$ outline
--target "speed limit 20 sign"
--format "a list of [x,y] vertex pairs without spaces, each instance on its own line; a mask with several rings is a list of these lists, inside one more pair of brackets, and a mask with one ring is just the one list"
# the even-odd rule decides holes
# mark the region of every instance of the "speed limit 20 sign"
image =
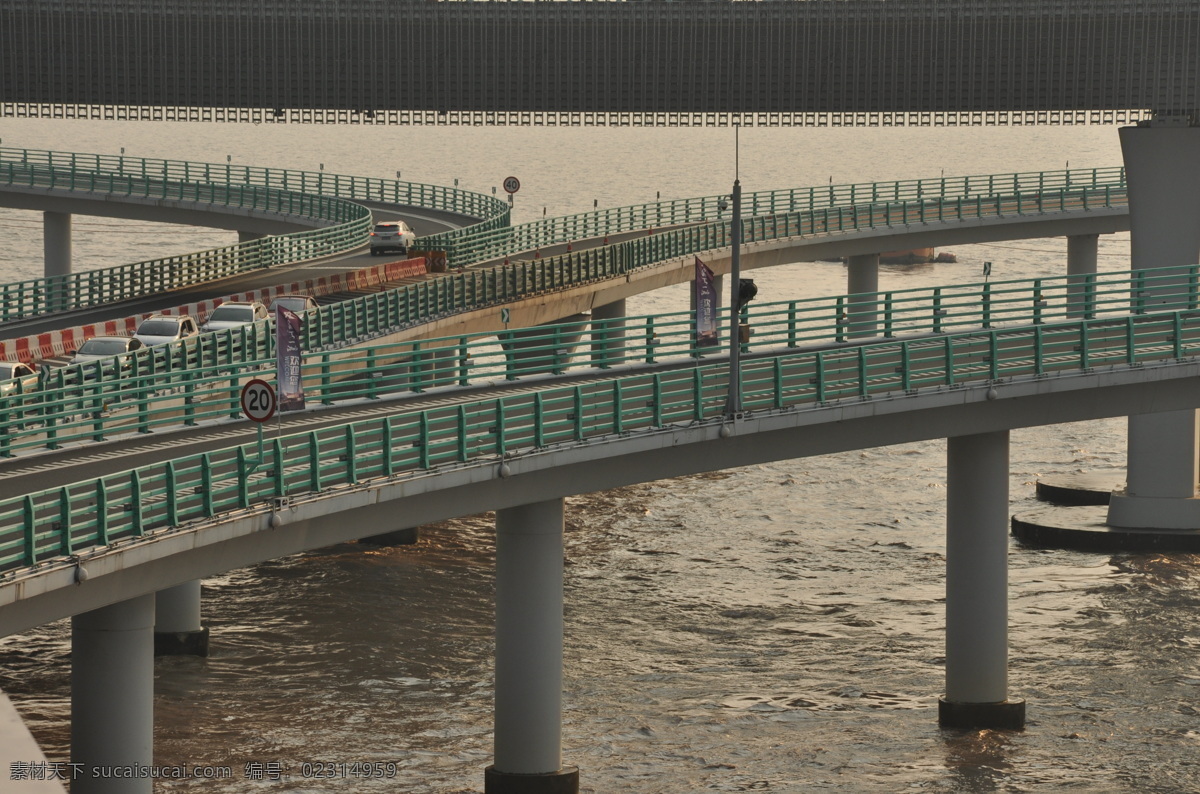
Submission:
[[277,408],[276,394],[272,386],[267,382],[260,379],[252,379],[243,386],[241,393],[241,405],[243,413],[250,421],[261,422],[266,422],[274,416]]

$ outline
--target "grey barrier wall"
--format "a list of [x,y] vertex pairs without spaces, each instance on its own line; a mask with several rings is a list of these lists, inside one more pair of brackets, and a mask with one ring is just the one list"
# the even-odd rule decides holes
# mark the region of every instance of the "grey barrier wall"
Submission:
[[966,123],[1122,121],[1147,113],[1188,113],[1200,105],[1200,6],[1191,0],[786,0],[767,2],[394,2],[356,0],[7,0],[0,9],[0,115],[64,116],[102,114],[98,107],[181,109],[254,109],[254,114],[217,114],[230,120],[313,120],[366,123],[537,122],[536,114],[567,114],[566,123],[605,123],[604,114],[665,114],[683,123],[731,123],[726,114],[766,114],[763,123]]

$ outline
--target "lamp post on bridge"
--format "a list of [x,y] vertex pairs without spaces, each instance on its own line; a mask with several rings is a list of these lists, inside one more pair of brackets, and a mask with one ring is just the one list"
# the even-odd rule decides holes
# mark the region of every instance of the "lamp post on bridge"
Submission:
[[727,402],[725,408],[726,416],[733,417],[741,412],[740,339],[739,301],[740,283],[741,204],[741,194],[739,161],[740,149],[739,133],[740,127],[735,124],[735,179],[731,196],[732,203],[731,238],[730,299],[729,303],[730,311],[729,343],[730,349]]
[[733,416],[741,411],[740,341],[740,307],[739,303],[741,222],[741,190],[740,181],[735,178],[732,195],[733,211],[731,225],[730,309],[729,342],[730,348],[728,390],[725,412],[727,416]]

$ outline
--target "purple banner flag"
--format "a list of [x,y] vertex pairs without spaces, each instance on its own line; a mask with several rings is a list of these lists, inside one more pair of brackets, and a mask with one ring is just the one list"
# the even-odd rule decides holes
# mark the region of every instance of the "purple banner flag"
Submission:
[[718,298],[714,282],[714,275],[710,268],[697,257],[695,261],[694,295],[695,311],[695,343],[697,347],[718,345],[719,341],[718,336],[718,320],[717,316]]
[[278,406],[280,411],[302,410],[305,406],[301,371],[300,330],[303,322],[299,316],[281,305],[276,305],[276,338]]

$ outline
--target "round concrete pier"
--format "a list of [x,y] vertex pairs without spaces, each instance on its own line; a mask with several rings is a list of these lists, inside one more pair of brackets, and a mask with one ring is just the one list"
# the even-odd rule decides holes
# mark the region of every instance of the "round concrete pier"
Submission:
[[1200,552],[1200,530],[1188,530],[1114,527],[1107,524],[1108,510],[1106,506],[1047,506],[1012,515],[1011,532],[1020,541],[1035,546],[1101,552],[1125,551],[1134,552]]
[[1025,703],[1024,699],[1012,700],[995,703],[958,703],[939,698],[939,725],[944,728],[1023,730],[1025,726]]
[[1039,479],[1036,484],[1036,493],[1039,499],[1061,505],[1108,505],[1111,492],[1126,487],[1122,475],[1115,474],[1078,473],[1055,475]]
[[485,770],[485,794],[579,794],[579,770],[575,767],[567,767],[555,772],[536,774],[505,773],[496,770],[494,766],[487,766]]
[[177,632],[154,632],[154,656],[178,656],[187,655],[205,657],[209,656],[210,628],[206,626],[197,631]]

